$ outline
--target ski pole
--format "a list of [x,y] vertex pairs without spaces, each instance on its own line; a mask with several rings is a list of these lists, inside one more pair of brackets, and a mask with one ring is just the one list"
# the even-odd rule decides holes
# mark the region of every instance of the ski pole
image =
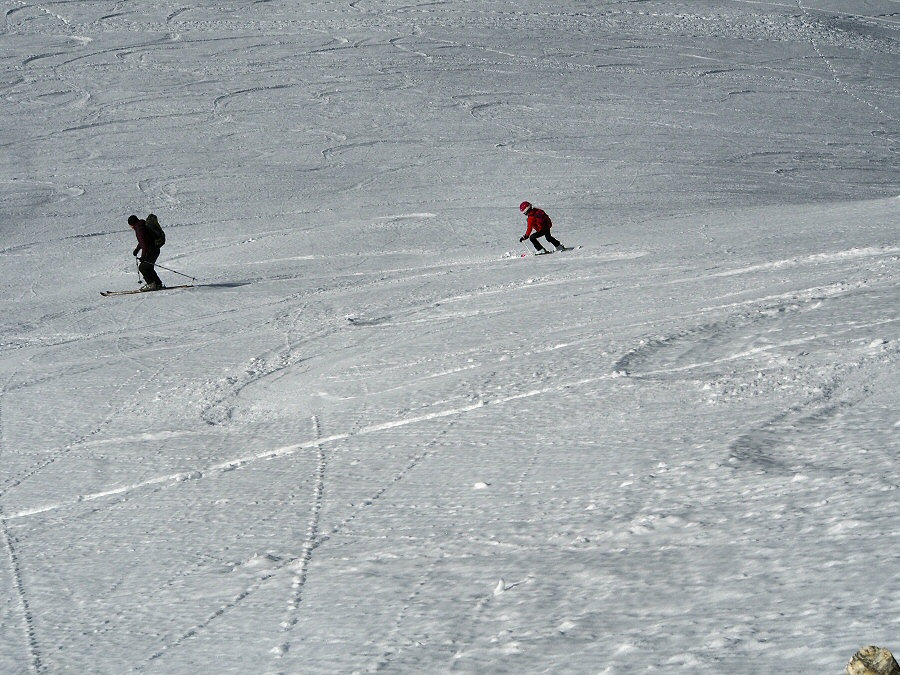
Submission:
[[167,267],[154,263],[153,264],[154,266],[185,277],[193,281],[197,281],[197,278],[177,271]]
[[[173,269],[164,266],[157,263],[148,263],[155,267],[166,270],[173,273],[183,276],[193,281],[197,281],[197,278],[177,271]],[[148,262],[142,260],[140,262]]]

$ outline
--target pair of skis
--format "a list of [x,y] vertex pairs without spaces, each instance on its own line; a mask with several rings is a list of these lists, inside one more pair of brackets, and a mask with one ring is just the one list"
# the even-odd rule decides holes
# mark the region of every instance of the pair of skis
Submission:
[[565,246],[557,250],[546,250],[543,252],[538,251],[532,252],[524,252],[512,254],[507,254],[507,257],[520,257],[522,258],[535,256],[548,255],[557,252],[563,252],[575,250],[583,248],[581,245],[572,247]]
[[143,293],[149,293],[188,288],[192,288],[194,284],[181,284],[183,285],[166,286],[156,290],[157,291],[142,291],[138,289],[130,290],[120,290],[102,291],[101,296],[106,297],[124,295]]
[[540,255],[551,254],[557,252],[571,251],[582,247],[580,246],[572,247],[562,246],[561,248],[552,250],[546,249],[542,252],[543,251],[537,251],[532,255]]

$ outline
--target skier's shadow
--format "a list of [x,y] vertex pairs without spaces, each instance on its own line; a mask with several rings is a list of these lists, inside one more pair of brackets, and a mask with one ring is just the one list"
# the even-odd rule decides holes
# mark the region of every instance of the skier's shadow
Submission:
[[223,283],[216,283],[200,284],[196,284],[195,287],[208,288],[235,288],[243,286],[250,285],[251,282],[227,282]]

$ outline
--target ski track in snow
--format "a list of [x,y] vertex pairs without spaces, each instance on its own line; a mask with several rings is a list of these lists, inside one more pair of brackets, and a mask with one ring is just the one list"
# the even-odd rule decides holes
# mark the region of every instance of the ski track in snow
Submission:
[[3,547],[6,552],[18,606],[21,614],[24,637],[28,648],[28,657],[24,659],[29,665],[29,669],[34,672],[42,672],[41,650],[36,638],[32,609],[29,602],[22,577],[21,566],[7,522],[3,516],[2,506],[0,508],[0,531],[3,541]]
[[[22,577],[21,567],[13,536],[5,516],[3,505],[0,503],[0,534],[8,563],[8,570],[18,609],[20,615],[23,640],[27,646],[28,654],[14,660],[28,663],[29,670],[33,672],[41,672],[42,668],[41,650],[36,637],[32,610]],[[18,371],[16,370],[7,380],[0,391],[0,458],[4,457],[6,450],[4,440],[4,401],[10,385]]]
[[[317,454],[316,471],[313,496],[306,536],[299,559],[292,566],[293,575],[291,596],[288,601],[286,617],[281,624],[286,640],[272,649],[277,654],[283,654],[290,650],[291,644],[289,638],[291,632],[297,624],[297,615],[300,610],[303,589],[309,572],[308,568],[314,551],[322,542],[319,532],[320,514],[323,502],[326,477],[327,461],[326,448],[320,443],[316,448]],[[314,417],[313,422],[317,437],[321,436],[319,420]]]

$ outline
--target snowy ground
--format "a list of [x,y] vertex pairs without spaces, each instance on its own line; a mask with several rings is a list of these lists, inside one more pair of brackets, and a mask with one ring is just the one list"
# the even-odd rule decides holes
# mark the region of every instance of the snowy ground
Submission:
[[[899,277],[900,269],[900,3],[896,0],[594,0],[315,1],[0,0],[0,550],[0,673],[805,673],[838,674],[858,647],[873,643],[900,651]],[[160,263],[199,279],[193,289],[103,299],[98,291],[137,287],[127,215],[157,212],[169,236]],[[583,248],[542,258],[519,257],[523,198],[546,207],[562,242]],[[185,279],[162,270],[168,285]]]

